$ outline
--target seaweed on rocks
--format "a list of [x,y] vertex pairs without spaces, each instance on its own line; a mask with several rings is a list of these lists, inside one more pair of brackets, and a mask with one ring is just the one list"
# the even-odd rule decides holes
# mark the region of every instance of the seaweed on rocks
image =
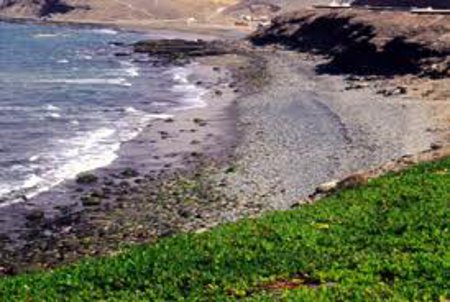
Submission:
[[211,41],[198,40],[194,41],[178,39],[163,39],[159,40],[155,40],[141,41],[134,44],[134,51],[138,53],[146,53],[150,55],[166,59],[170,62],[177,61],[185,61],[196,57],[213,56],[242,52],[242,49],[239,42],[215,40]]

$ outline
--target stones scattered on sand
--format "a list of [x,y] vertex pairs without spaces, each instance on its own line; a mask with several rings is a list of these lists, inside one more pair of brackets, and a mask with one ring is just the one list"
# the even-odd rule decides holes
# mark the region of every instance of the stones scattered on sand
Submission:
[[113,54],[115,55],[113,56],[120,57],[130,56],[132,54],[125,52],[118,52]]
[[198,140],[192,140],[190,144],[193,145],[198,145],[202,143]]
[[169,133],[165,131],[159,131],[159,132],[161,139],[165,140],[166,139],[169,137]]
[[172,63],[175,62],[185,61],[195,57],[219,55],[235,52],[237,51],[237,46],[233,43],[215,40],[216,41],[208,41],[200,40],[193,41],[178,39],[163,39],[159,40],[155,40],[141,41],[134,44],[134,51],[138,53],[146,53],[153,56],[164,58]]
[[382,95],[386,97],[398,95],[402,95],[407,93],[407,88],[403,86],[396,86],[398,87],[390,88],[384,88],[377,91],[377,93]]
[[174,119],[172,118],[168,118],[164,120],[164,122],[169,123],[173,123],[174,121]]
[[345,90],[354,90],[361,89],[369,87],[369,84],[367,83],[361,82],[363,83],[358,83],[350,82],[345,88]]
[[337,183],[337,188],[341,190],[342,189],[349,189],[354,188],[365,185],[368,183],[368,178],[366,175],[362,174],[354,174],[345,178]]
[[128,167],[121,172],[121,176],[124,178],[132,178],[137,177],[139,176],[139,172],[132,168],[130,168]]
[[315,190],[313,195],[328,194],[340,190],[354,188],[367,184],[368,178],[365,174],[353,174],[341,180],[333,180],[319,185]]
[[317,194],[329,193],[337,189],[338,184],[338,180],[334,180],[318,185],[315,191],[316,195]]
[[87,185],[96,183],[98,181],[98,177],[96,175],[89,173],[82,173],[77,176],[76,181],[77,184]]
[[86,196],[82,196],[80,199],[83,205],[83,206],[88,207],[97,206],[101,204],[102,200],[100,197],[89,195],[84,195]]
[[222,96],[223,94],[224,93],[220,90],[215,90],[215,92],[214,92],[216,96]]
[[442,142],[438,141],[436,142],[434,142],[430,144],[430,149],[433,150],[438,150],[443,148],[444,146],[444,144]]

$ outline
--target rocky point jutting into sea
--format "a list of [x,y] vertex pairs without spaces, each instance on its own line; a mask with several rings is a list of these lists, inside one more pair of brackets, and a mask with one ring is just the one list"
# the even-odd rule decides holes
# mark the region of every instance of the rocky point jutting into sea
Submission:
[[[44,50],[32,54],[50,67],[52,83],[35,75],[27,80],[39,79],[33,92],[27,84],[20,91],[27,94],[24,105],[33,104],[40,92],[43,103],[32,110],[37,116],[36,124],[43,123],[44,135],[56,123],[65,131],[94,124],[99,129],[109,126],[117,132],[129,129],[137,132],[131,138],[113,140],[113,160],[58,183],[51,189],[34,196],[21,195],[17,203],[0,206],[0,274],[14,274],[22,271],[59,266],[87,256],[114,254],[127,244],[154,242],[159,238],[186,231],[202,232],[216,224],[256,215],[272,209],[285,209],[312,201],[319,195],[335,189],[337,185],[357,185],[367,180],[368,174],[349,175],[372,169],[373,175],[404,167],[421,159],[438,157],[448,153],[449,127],[449,63],[448,16],[413,16],[405,13],[350,11],[310,10],[283,14],[245,39],[239,39],[238,27],[211,30],[207,36],[186,35],[187,23],[183,23],[183,33],[149,30],[143,34],[103,28],[54,27],[30,25],[3,25],[8,26],[28,26],[23,37],[32,37]],[[99,147],[108,142],[109,132],[102,131],[100,141],[94,141],[87,157],[79,160],[71,147],[64,154],[73,155],[77,169],[95,156],[105,159]],[[54,46],[64,40],[69,52],[79,49],[79,43],[86,43],[75,56],[60,58],[61,49]],[[88,73],[71,98],[67,88],[82,71]],[[24,75],[1,68],[3,79],[14,73],[19,79],[14,85],[24,80]],[[75,125],[70,118],[84,106],[80,116],[87,120]],[[75,9],[69,15],[73,22],[78,14],[84,23],[83,11]],[[55,94],[64,107],[46,102]],[[17,94],[11,92],[6,101],[15,103]],[[207,23],[193,26],[193,31],[211,26]],[[0,144],[7,147],[13,146],[2,136]],[[27,54],[31,51],[28,44],[19,48]],[[136,126],[141,112],[148,117]],[[63,20],[65,15],[56,15],[50,19]],[[20,69],[30,73],[30,64]],[[83,131],[81,142],[89,141]],[[85,38],[83,29],[89,31],[90,38]],[[56,142],[69,142],[65,136]],[[104,73],[99,84],[99,69]],[[212,5],[209,13],[219,7]],[[223,36],[236,38],[225,41]]]

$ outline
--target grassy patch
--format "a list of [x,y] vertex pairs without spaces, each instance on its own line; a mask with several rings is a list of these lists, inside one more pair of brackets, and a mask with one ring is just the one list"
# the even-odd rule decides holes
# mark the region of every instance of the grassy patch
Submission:
[[393,174],[371,181],[365,187],[341,192],[312,205],[293,211],[270,213],[258,219],[249,219],[219,227],[210,232],[199,234],[184,234],[162,240],[151,246],[135,247],[123,254],[110,258],[92,259],[50,272],[42,272],[0,280],[0,301],[62,301],[66,300],[155,301],[223,301],[227,300],[260,301],[309,301],[430,300],[435,301],[450,299],[450,158],[439,162],[421,165],[399,174]]

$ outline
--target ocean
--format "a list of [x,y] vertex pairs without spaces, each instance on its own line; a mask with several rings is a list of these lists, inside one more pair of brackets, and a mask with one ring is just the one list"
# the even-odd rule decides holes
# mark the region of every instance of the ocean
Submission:
[[185,109],[204,105],[201,100],[202,91],[188,81],[189,69],[182,67],[170,67],[147,62],[150,58],[144,55],[118,56],[118,52],[131,52],[122,46],[142,39],[161,38],[160,33],[155,35],[120,31],[101,28],[83,28],[48,25],[0,23],[0,204],[6,204],[30,198],[57,185],[66,180],[75,178],[79,173],[108,165],[116,159],[121,145],[137,136],[153,118],[167,118],[167,112],[174,108]]

